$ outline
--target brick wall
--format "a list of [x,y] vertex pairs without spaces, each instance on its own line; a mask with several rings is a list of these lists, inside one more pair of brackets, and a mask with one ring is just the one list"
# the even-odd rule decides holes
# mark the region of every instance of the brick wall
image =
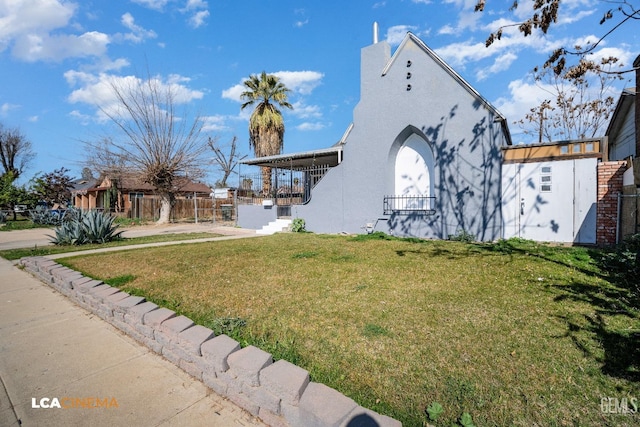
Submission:
[[623,174],[626,168],[626,161],[600,162],[597,167],[597,207],[596,244],[606,246],[616,244],[617,214],[618,193],[622,193],[623,181]]
[[241,348],[239,343],[226,335],[215,336],[212,330],[193,323],[190,319],[167,309],[88,277],[44,257],[29,257],[20,259],[20,263],[28,271],[71,299],[80,306],[94,313],[136,340],[175,364],[219,394],[227,398],[271,426],[286,427],[332,427],[348,425],[390,427],[402,427],[399,421],[364,408],[337,391],[319,383],[311,382],[307,371],[284,360],[273,361],[271,354],[252,346]]

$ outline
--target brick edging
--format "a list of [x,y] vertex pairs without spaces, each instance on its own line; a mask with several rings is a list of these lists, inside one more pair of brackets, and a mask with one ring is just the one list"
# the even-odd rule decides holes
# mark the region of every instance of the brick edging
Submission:
[[134,339],[165,358],[219,394],[227,398],[271,426],[278,427],[344,427],[353,422],[359,425],[377,425],[381,427],[400,427],[400,422],[357,405],[354,401],[335,390],[319,383],[311,382],[307,371],[284,360],[273,361],[272,355],[254,346],[241,348],[238,342],[225,335],[216,336],[212,330],[195,324],[191,319],[147,301],[142,297],[132,296],[100,281],[94,280],[44,257],[25,257],[18,262],[29,272],[51,286],[83,308],[97,315]]

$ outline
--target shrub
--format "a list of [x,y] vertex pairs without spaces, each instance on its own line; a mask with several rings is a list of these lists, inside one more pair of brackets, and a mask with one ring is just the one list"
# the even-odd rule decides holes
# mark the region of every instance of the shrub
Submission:
[[616,247],[615,251],[604,254],[601,259],[601,268],[607,271],[621,284],[629,289],[635,297],[637,303],[640,305],[640,285],[637,278],[640,274],[640,233],[628,237],[620,244]]
[[53,226],[61,226],[64,216],[64,215],[57,211],[53,211],[44,206],[38,206],[29,212],[29,216],[31,221],[36,224],[40,225]]
[[0,211],[0,224],[2,224],[6,223],[7,217],[7,216],[5,212]]
[[455,241],[457,241],[469,243],[473,242],[476,240],[476,236],[464,230],[460,230],[454,235],[450,235],[448,236],[448,240]]
[[305,232],[306,230],[306,224],[304,219],[300,218],[295,218],[292,223],[291,227],[291,231],[294,232]]
[[93,243],[104,243],[121,238],[122,231],[116,232],[118,225],[114,225],[114,217],[108,214],[94,210],[83,212],[75,209],[70,216],[57,228],[55,229],[56,235],[51,241],[57,245],[79,245]]

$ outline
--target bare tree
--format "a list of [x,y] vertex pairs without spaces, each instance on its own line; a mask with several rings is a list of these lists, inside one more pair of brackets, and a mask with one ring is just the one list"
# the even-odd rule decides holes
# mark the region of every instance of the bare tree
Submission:
[[219,142],[219,138],[208,138],[208,145],[214,153],[214,157],[213,162],[223,171],[223,178],[219,181],[219,185],[223,188],[227,186],[227,180],[234,171],[238,164],[239,156],[236,152],[237,139],[234,135],[229,146],[222,146]]
[[103,165],[95,170],[132,175],[154,187],[161,201],[161,208],[158,223],[167,223],[170,219],[170,215],[175,195],[187,181],[185,178],[196,179],[202,176],[204,163],[203,154],[206,148],[206,144],[201,134],[203,123],[199,116],[189,121],[185,110],[179,115],[177,110],[178,98],[178,88],[170,84],[164,84],[158,79],[150,76],[145,79],[133,78],[110,81],[110,88],[116,100],[116,106],[102,106],[101,110],[115,125],[120,134],[117,138],[105,138],[96,145],[99,152],[93,160]]
[[[544,68],[551,68],[558,75],[565,71],[567,55],[576,55],[580,58],[596,49],[599,44],[608,36],[623,26],[640,20],[640,9],[637,4],[629,0],[607,0],[606,3],[611,4],[612,8],[608,10],[600,20],[599,25],[612,22],[613,26],[596,39],[590,42],[587,46],[561,47],[555,50],[544,64]],[[561,0],[531,0],[533,4],[532,15],[523,21],[502,26],[489,35],[485,43],[487,47],[501,39],[504,30],[509,27],[517,27],[519,32],[525,37],[531,35],[535,31],[540,31],[546,34],[551,27],[558,21],[558,17],[562,15],[561,9],[562,5]],[[475,11],[480,12],[484,11],[489,0],[477,0]],[[508,10],[513,11],[519,7],[519,0],[514,0]],[[618,71],[619,73],[633,72],[633,68],[628,70]],[[585,71],[582,67],[573,72]]]
[[32,150],[31,142],[17,129],[6,129],[0,122],[0,159],[3,169],[3,174],[12,173],[13,179],[17,179],[24,171],[35,157],[35,154]]
[[623,66],[616,57],[607,57],[598,62],[583,59],[575,66],[558,75],[549,68],[534,71],[534,77],[539,87],[547,92],[551,98],[543,101],[540,105],[533,108],[521,120],[517,121],[526,134],[537,134],[539,142],[566,139],[564,140],[591,138],[601,135],[615,107],[615,100],[612,95],[614,91],[613,84],[624,77],[614,71]]

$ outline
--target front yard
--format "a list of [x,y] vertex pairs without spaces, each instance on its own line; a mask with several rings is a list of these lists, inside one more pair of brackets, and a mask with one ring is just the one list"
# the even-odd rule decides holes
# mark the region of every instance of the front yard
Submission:
[[445,410],[435,425],[450,425],[468,411],[477,425],[638,425],[640,415],[603,413],[602,399],[640,399],[640,312],[636,301],[624,290],[609,283],[594,262],[595,253],[583,248],[549,248],[527,242],[509,241],[488,245],[438,241],[385,240],[374,236],[353,237],[306,234],[280,234],[270,237],[195,244],[68,258],[62,263],[191,317],[195,322],[227,333],[245,345],[252,344],[310,370],[312,380],[334,387],[362,405],[401,420],[406,426],[421,425],[428,420],[424,409],[436,400]]

